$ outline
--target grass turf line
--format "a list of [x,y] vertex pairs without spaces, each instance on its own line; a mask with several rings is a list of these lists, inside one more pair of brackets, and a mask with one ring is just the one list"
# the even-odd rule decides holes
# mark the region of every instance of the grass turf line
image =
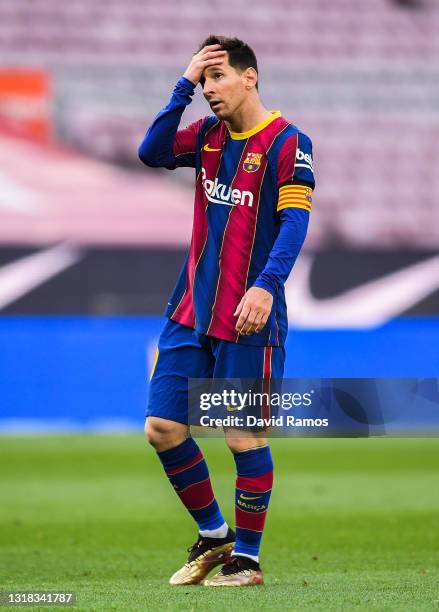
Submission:
[[[275,484],[262,545],[261,563],[266,577],[266,587],[249,589],[210,589],[202,587],[170,587],[166,580],[186,560],[186,549],[196,538],[196,529],[164,476],[158,460],[140,435],[118,436],[79,435],[0,438],[1,500],[0,509],[0,590],[69,590],[77,592],[76,610],[226,610],[320,610],[360,609],[393,610],[439,610],[439,486],[439,439],[273,440],[271,444],[275,465]],[[198,441],[205,452],[217,497],[228,521],[233,523],[234,462],[222,439]],[[61,609],[38,606],[39,610]]]

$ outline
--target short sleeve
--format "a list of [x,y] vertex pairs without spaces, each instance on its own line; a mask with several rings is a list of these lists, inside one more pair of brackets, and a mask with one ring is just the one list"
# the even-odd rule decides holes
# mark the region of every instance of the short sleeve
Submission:
[[313,163],[312,143],[309,137],[301,132],[299,132],[288,137],[283,144],[279,153],[278,162],[278,187],[288,183],[308,185],[313,190],[315,186],[315,181]]
[[177,132],[173,146],[173,152],[176,159],[176,166],[181,167],[195,167],[195,163],[197,146],[197,141],[200,130],[205,118],[203,118],[191,124],[187,127]]
[[288,137],[285,141],[279,153],[278,164],[278,179],[279,195],[276,209],[278,213],[287,208],[299,208],[310,212],[312,207],[312,194],[315,184],[312,153],[312,143],[308,136],[299,132]]
[[303,181],[310,184],[313,190],[315,186],[315,182],[313,162],[313,158],[312,143],[309,137],[299,131],[298,138],[298,143],[297,147],[293,181]]

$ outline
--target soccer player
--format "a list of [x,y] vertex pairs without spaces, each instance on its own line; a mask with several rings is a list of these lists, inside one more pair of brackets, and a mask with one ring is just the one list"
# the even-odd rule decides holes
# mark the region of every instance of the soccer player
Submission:
[[[190,548],[188,561],[170,579],[171,585],[203,583],[207,586],[247,586],[264,584],[259,561],[259,552],[273,481],[273,464],[265,433],[225,428],[225,438],[236,463],[235,533],[225,520],[215,497],[202,451],[188,432],[188,378],[249,378],[269,381],[283,376],[285,355],[284,345],[288,329],[284,285],[298,255],[306,235],[314,185],[311,140],[277,111],[269,111],[263,106],[258,89],[258,68],[254,51],[239,39],[212,35],[203,43],[174,89],[170,102],[155,118],[139,148],[139,157],[146,166],[173,169],[183,166],[195,168],[194,222],[190,249],[166,310],[167,321],[161,333],[151,379],[145,431],[149,441],[155,449],[172,486],[198,526],[198,538]],[[179,125],[184,108],[189,104],[198,83],[213,113],[180,130]],[[211,568],[223,565],[216,575],[206,579]]]

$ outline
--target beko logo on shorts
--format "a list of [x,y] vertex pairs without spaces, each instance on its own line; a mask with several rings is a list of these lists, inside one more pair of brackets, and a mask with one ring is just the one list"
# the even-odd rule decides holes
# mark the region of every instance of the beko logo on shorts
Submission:
[[313,162],[311,154],[305,153],[299,148],[297,148],[296,156],[296,160],[300,162],[301,161],[306,163],[300,164],[301,163],[296,163],[296,167],[302,167],[309,168],[312,172],[313,170]]
[[237,188],[231,189],[231,186],[228,186],[219,182],[217,177],[214,182],[206,178],[206,172],[204,168],[202,168],[202,183],[207,199],[211,202],[231,206],[239,204],[243,206],[246,205],[252,208],[253,202],[253,194],[249,191],[243,191]]

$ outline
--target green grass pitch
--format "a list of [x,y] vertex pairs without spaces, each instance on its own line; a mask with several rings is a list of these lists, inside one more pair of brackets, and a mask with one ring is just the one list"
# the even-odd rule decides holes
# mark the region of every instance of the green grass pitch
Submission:
[[[263,540],[261,560],[267,586],[247,589],[211,589],[200,586],[169,587],[167,578],[186,560],[186,549],[196,538],[196,529],[161,471],[158,460],[141,435],[85,435],[0,438],[1,501],[0,506],[0,590],[74,590],[77,594],[76,610],[278,610],[439,610],[439,439],[406,439],[272,440],[272,450],[275,463],[275,485]],[[233,522],[234,462],[222,439],[200,439],[199,443],[208,461],[216,494],[228,521]]]

